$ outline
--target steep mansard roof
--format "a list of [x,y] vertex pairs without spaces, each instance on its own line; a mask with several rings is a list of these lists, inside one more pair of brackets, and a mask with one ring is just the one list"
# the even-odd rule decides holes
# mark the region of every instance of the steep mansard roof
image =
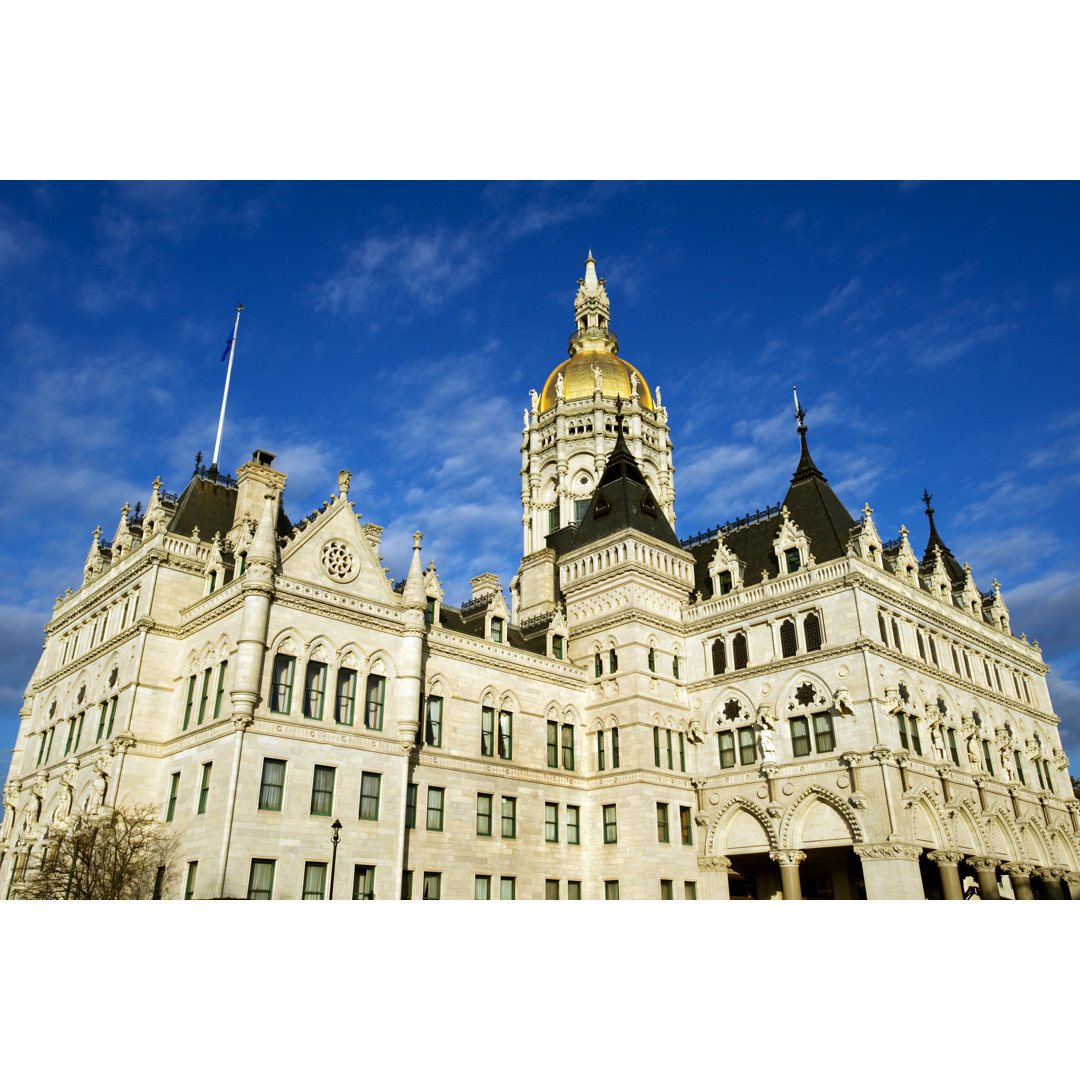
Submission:
[[[238,488],[196,473],[192,478],[180,496],[169,525],[169,532],[189,536],[197,525],[201,539],[208,540],[217,532],[223,537],[233,527]],[[276,534],[282,539],[290,535],[293,528],[281,504],[276,526]]]
[[920,565],[925,573],[934,567],[934,550],[940,547],[946,572],[953,586],[960,586],[964,583],[965,575],[964,570],[937,532],[934,520],[934,510],[929,505],[929,496],[924,492],[924,497],[928,503],[926,512],[930,523],[930,532],[927,545]]
[[[814,463],[807,447],[805,427],[800,424],[801,456],[787,493],[780,505],[788,507],[791,521],[807,535],[811,552],[816,562],[826,562],[842,556],[847,549],[849,536],[856,523]],[[746,585],[759,583],[764,570],[773,578],[779,571],[773,544],[783,520],[779,513],[723,533],[725,545],[745,564],[743,580]],[[695,587],[704,598],[713,595],[708,567],[719,543],[715,537],[688,548],[695,559]]]
[[659,541],[678,547],[679,541],[668,519],[661,509],[637,463],[624,440],[621,419],[617,411],[616,421],[617,437],[604,471],[576,531],[570,547],[578,548],[630,528]]

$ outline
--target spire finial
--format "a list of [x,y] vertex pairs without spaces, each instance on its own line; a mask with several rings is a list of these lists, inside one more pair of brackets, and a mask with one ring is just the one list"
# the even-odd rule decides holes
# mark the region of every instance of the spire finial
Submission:
[[927,489],[924,486],[924,491],[922,496],[922,500],[925,504],[926,508],[925,513],[932,518],[934,511],[931,505],[931,501],[933,497],[932,494],[928,493]]
[[805,423],[805,411],[800,405],[797,394],[797,388],[793,385],[793,392],[795,404],[795,415],[798,421],[797,429],[801,443],[801,456],[795,473],[792,478],[793,483],[812,478],[825,479],[814,463],[809,452],[806,439],[807,427]]
[[795,415],[798,421],[798,430],[800,434],[806,432],[805,419],[805,411],[800,405],[797,394],[797,387],[793,386],[793,391],[795,407]]

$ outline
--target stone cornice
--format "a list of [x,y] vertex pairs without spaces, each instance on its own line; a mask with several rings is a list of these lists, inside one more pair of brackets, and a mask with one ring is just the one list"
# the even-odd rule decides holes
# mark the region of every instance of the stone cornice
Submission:
[[791,657],[781,657],[759,664],[750,664],[745,668],[728,671],[721,675],[715,675],[685,684],[688,693],[702,692],[715,688],[723,688],[735,683],[742,682],[749,678],[775,674],[779,672],[796,670],[815,663],[823,659],[829,660],[860,653],[871,643],[869,639],[861,638],[854,642],[834,645],[824,645],[821,649],[810,652],[802,651]]
[[101,658],[120,648],[144,631],[150,631],[158,629],[148,616],[142,616],[135,623],[70,661],[50,674],[30,684],[28,692],[36,695],[72,674],[81,671]]
[[900,842],[887,842],[885,843],[870,843],[853,845],[855,852],[861,859],[876,860],[890,860],[895,859],[917,861],[923,850],[922,845]]
[[431,626],[427,634],[425,651],[430,655],[461,661],[514,675],[526,670],[533,674],[542,674],[553,684],[569,689],[585,690],[589,684],[588,671],[568,663],[479,638]]

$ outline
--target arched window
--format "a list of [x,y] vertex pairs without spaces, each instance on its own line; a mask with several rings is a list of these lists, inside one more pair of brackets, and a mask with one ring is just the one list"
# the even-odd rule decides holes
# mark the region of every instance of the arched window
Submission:
[[733,639],[733,665],[736,670],[747,668],[748,658],[747,642],[745,634],[740,632]]
[[880,611],[878,614],[879,631],[882,642],[888,646],[889,643],[886,624],[884,616]]
[[797,647],[796,629],[793,620],[788,619],[780,626],[780,636],[782,655],[784,657],[791,657],[796,655]]
[[815,651],[820,650],[822,643],[820,620],[816,613],[812,612],[805,617],[804,624],[804,635],[807,651]]
[[902,651],[901,639],[898,624],[895,618],[891,620],[892,632],[894,646],[898,651]]
[[726,672],[726,650],[725,645],[722,639],[718,638],[712,643],[712,666],[714,675],[722,674]]

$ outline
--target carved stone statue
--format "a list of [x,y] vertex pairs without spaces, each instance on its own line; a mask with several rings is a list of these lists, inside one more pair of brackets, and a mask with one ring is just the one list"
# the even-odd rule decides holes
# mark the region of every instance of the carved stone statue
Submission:
[[602,390],[602,370],[598,365],[594,364],[590,366],[594,376],[594,389],[598,391]]
[[636,398],[638,395],[639,380],[636,372],[631,371],[630,375],[631,399]]
[[561,371],[556,378],[556,395],[559,400],[564,399],[564,388],[565,382],[563,373]]
[[884,701],[886,711],[890,714],[894,714],[904,710],[904,703],[900,698],[897,690],[889,688],[886,692],[885,703]]
[[2,826],[2,837],[5,841],[10,834],[11,826],[15,816],[20,785],[15,781],[6,783],[3,792],[4,818]]
[[338,474],[338,479],[339,493],[341,498],[345,498],[348,494],[352,476],[351,471],[347,469],[341,469]]
[[700,721],[693,717],[689,722],[687,735],[689,742],[699,744],[704,741],[704,733]]
[[662,405],[660,387],[658,384],[654,386],[654,392],[653,394],[657,409],[661,409]]
[[529,392],[531,403],[531,407],[534,411],[538,409],[539,400],[539,396],[535,388],[529,390]]
[[755,726],[758,731],[758,746],[762,763],[775,763],[776,759],[775,744],[775,732],[776,722],[769,712],[769,705],[760,705],[757,710]]
[[966,752],[969,763],[973,769],[977,769],[980,763],[979,754],[978,735],[974,721],[970,718],[965,718],[962,723],[962,734],[966,742]]
[[92,785],[94,794],[92,802],[92,808],[95,812],[103,807],[108,785],[108,777],[107,766],[110,760],[109,752],[103,750],[98,752],[93,759],[93,765],[95,773]]
[[834,694],[833,706],[833,711],[840,715],[854,715],[854,708],[849,693],[846,688],[840,687]]
[[523,427],[527,429],[530,423],[530,417],[529,410],[525,409],[523,411]]
[[943,724],[939,721],[932,724],[930,728],[931,740],[935,758],[942,760],[945,758],[945,751],[944,740],[942,732]]

